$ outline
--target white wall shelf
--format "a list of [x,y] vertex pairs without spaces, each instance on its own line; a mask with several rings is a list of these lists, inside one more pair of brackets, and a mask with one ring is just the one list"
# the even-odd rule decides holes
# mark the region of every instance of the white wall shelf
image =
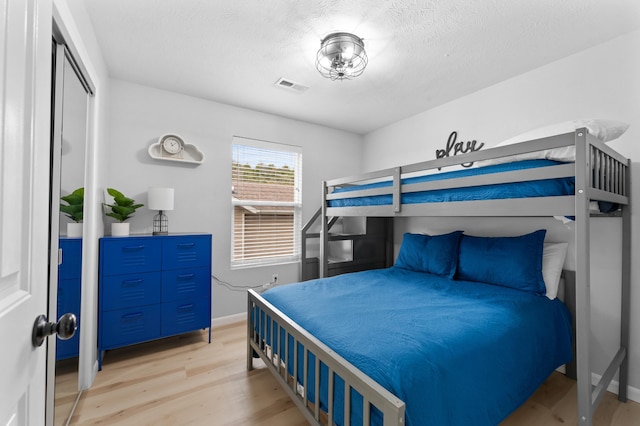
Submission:
[[149,146],[148,152],[151,158],[158,160],[196,164],[203,164],[205,156],[195,145],[184,143],[184,148],[179,154],[172,156],[163,151],[161,144],[162,144],[162,136],[157,142]]

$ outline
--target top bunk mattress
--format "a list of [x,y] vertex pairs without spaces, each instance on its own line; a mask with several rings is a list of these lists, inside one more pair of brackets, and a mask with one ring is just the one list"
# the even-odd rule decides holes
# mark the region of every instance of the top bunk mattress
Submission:
[[[401,204],[411,204],[483,200],[561,196],[574,195],[575,187],[575,177],[562,177],[547,179],[453,188],[429,190],[416,192],[404,192],[401,196]],[[439,181],[457,178],[466,178],[477,176],[561,165],[566,163],[543,159],[535,159],[466,169],[401,179],[401,185],[408,185],[418,183]],[[392,205],[393,201],[392,194],[377,195],[327,200],[327,207],[346,207]],[[391,180],[366,184],[349,186],[334,189],[334,194],[367,189],[390,187],[394,184]]]

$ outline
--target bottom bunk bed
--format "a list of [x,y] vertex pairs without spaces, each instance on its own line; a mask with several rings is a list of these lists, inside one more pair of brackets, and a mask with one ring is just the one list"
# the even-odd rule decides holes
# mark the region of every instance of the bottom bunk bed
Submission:
[[[469,237],[459,232],[438,236],[406,234],[396,264],[391,268],[353,273],[274,288],[261,295],[249,292],[248,341],[248,368],[252,368],[252,357],[259,354],[312,424],[343,425],[420,425],[424,424],[495,425],[519,407],[556,368],[572,360],[571,314],[560,300],[545,296],[547,289],[542,277],[542,265],[544,230],[520,237],[494,238]],[[477,259],[478,250],[486,252],[488,246],[511,252],[513,260],[497,264]],[[523,276],[515,278],[512,267],[530,270]]]

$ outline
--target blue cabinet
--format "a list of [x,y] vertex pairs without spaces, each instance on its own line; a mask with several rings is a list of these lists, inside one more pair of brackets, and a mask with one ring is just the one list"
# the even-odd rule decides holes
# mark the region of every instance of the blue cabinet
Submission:
[[209,328],[209,343],[211,338],[211,234],[151,236],[107,237],[100,239],[100,258],[99,323],[98,344],[100,369],[101,368],[103,351],[205,328]]
[[82,238],[61,238],[59,241],[59,247],[62,251],[61,262],[58,268],[57,316],[59,317],[66,313],[74,313],[77,319],[78,329],[75,334],[71,339],[65,340],[56,339],[56,359],[60,360],[79,356],[79,340],[81,321],[80,315],[82,256]]

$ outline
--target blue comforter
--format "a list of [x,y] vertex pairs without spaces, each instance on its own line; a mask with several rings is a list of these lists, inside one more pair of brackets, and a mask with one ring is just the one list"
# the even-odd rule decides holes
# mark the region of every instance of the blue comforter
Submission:
[[[360,272],[274,288],[262,294],[264,298],[324,343],[406,403],[406,425],[495,425],[521,405],[557,367],[571,360],[571,318],[563,302],[521,291],[487,284],[452,280],[394,267],[388,269]],[[362,408],[353,402],[352,425],[361,424]],[[337,424],[342,424],[342,401],[335,401]],[[373,412],[371,424],[381,424],[380,412]],[[326,407],[326,379],[320,402]],[[341,394],[342,386],[336,385],[336,393]],[[309,383],[308,392],[314,387]]]
[[[551,196],[574,195],[575,185],[575,177],[567,177],[524,182],[520,182],[447,189],[405,193],[401,195],[401,204],[410,204],[434,202],[469,201],[477,200],[517,198]],[[564,163],[551,160],[541,159],[537,160],[528,160],[467,169],[402,179],[402,184],[408,184],[490,174],[499,172],[521,170],[559,165]],[[366,206],[375,205],[392,205],[392,195],[384,195],[330,200],[328,203],[329,207]],[[369,184],[352,186],[336,189],[335,193],[382,187],[389,187],[393,184],[390,180]]]

